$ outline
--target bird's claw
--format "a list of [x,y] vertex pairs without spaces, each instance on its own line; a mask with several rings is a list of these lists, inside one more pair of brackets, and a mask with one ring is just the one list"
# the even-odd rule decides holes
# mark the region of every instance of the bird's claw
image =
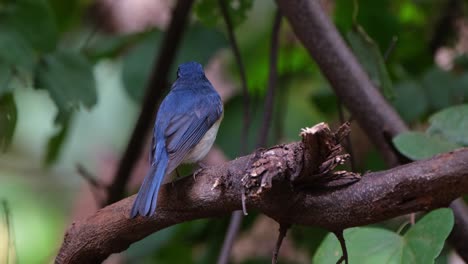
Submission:
[[196,170],[193,174],[193,178],[195,181],[196,176],[205,169],[209,167],[209,165],[205,163],[200,162],[198,163],[199,169]]
[[193,179],[195,180],[197,175],[203,171],[205,169],[202,167],[198,169],[193,173]]

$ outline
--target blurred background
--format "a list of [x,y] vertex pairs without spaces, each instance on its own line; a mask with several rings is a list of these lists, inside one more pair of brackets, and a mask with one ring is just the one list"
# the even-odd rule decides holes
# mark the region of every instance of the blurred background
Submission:
[[[86,177],[92,177],[105,184],[111,181],[140,111],[146,85],[175,1],[171,0],[68,0],[6,0],[0,2],[0,182],[0,263],[51,263],[62,241],[64,232],[72,221],[84,218],[96,211],[105,194],[98,188],[91,187]],[[468,97],[468,34],[467,1],[459,0],[436,1],[424,0],[321,0],[322,4],[376,85],[413,129],[423,131],[428,127],[428,117],[445,108],[465,102]],[[239,70],[231,51],[226,28],[215,1],[197,0],[191,13],[189,24],[169,77],[171,83],[175,78],[177,65],[182,62],[196,60],[204,65],[207,75],[225,102],[225,115],[211,157],[218,160],[235,158],[240,155],[243,103]],[[341,124],[338,100],[314,62],[296,38],[284,19],[280,31],[278,77],[272,122],[267,145],[299,140],[300,128],[327,121],[334,128]],[[267,86],[270,42],[273,21],[276,8],[274,1],[237,0],[227,2],[245,66],[252,116],[247,151],[254,151],[260,128]],[[110,258],[107,263],[215,263],[230,219],[226,217],[218,219],[206,219],[185,223],[165,229],[134,244],[125,252]],[[277,234],[277,225],[265,216],[250,212],[244,219],[240,233],[234,244],[231,256],[232,263],[269,263]],[[294,226],[288,234],[280,253],[281,263],[310,263],[328,232],[319,228]],[[353,122],[351,139],[357,172],[385,169],[382,159],[357,125]],[[148,141],[128,186],[130,195],[136,192],[147,168]],[[373,226],[396,232],[406,220],[401,218]],[[454,263],[452,251],[446,246],[436,263]]]

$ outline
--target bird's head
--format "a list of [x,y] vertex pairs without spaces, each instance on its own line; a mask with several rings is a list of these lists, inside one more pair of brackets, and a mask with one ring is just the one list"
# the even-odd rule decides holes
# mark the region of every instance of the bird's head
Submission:
[[197,62],[188,62],[180,65],[179,65],[177,73],[177,77],[180,78],[186,78],[199,77],[204,76],[204,73],[202,65]]

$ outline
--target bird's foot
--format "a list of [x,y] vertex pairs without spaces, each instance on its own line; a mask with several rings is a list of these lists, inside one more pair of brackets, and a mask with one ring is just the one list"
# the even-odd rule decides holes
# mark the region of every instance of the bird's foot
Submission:
[[195,180],[197,175],[203,171],[205,169],[209,167],[209,165],[205,163],[201,162],[198,163],[199,169],[196,170],[193,174],[193,179]]

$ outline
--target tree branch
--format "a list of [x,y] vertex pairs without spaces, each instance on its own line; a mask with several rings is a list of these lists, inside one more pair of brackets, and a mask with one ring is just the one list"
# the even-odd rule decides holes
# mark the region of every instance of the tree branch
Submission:
[[274,18],[271,39],[270,43],[269,64],[269,71],[267,89],[264,106],[263,121],[258,136],[257,143],[257,147],[265,147],[267,144],[269,132],[271,125],[274,105],[275,93],[277,85],[278,73],[277,65],[279,48],[279,36],[281,24],[282,16],[279,10],[277,10]]
[[246,73],[245,68],[239,48],[237,42],[234,32],[234,27],[230,18],[226,0],[219,0],[218,3],[224,20],[226,25],[228,36],[232,49],[238,68],[241,79],[242,88],[243,104],[243,124],[241,138],[241,153],[244,154],[246,153],[248,144],[248,138],[250,123],[250,96],[248,90]]
[[154,122],[154,114],[158,106],[158,102],[162,97],[166,88],[169,71],[174,61],[177,49],[178,49],[189,15],[193,0],[179,0],[175,6],[170,24],[164,38],[147,86],[142,108],[130,140],[121,160],[120,164],[113,181],[109,188],[106,205],[117,201],[123,197],[126,185],[129,179],[134,166],[142,150],[145,136]]
[[331,21],[320,5],[320,1],[312,0],[297,0],[292,2],[288,0],[277,0],[280,10],[290,23],[294,32],[316,62],[340,99],[349,110],[369,137],[381,152],[388,165],[393,166],[398,164],[398,155],[394,152],[389,139],[397,134],[407,130],[407,126],[374,86],[370,79],[348,47]]
[[[279,46],[279,33],[282,16],[278,9],[274,17],[270,47],[270,57],[269,72],[267,93],[265,98],[263,122],[258,134],[257,147],[264,147],[267,142],[272,117],[274,102],[274,98],[277,81],[277,61]],[[228,263],[231,250],[238,232],[241,226],[243,213],[246,216],[246,210],[243,206],[242,211],[235,211],[232,215],[219,257],[217,263],[222,264]],[[244,100],[244,112],[248,108]],[[247,139],[245,136],[243,144],[247,144]]]
[[[127,198],[102,209],[86,220],[73,223],[65,236],[62,246],[56,259],[56,263],[91,263],[103,261],[110,254],[124,250],[131,244],[159,230],[179,223],[196,219],[225,215],[241,208],[241,192],[245,188],[249,208],[260,211],[279,222],[323,227],[329,230],[335,230],[374,223],[411,212],[446,206],[455,198],[466,192],[468,185],[468,148],[462,149],[388,170],[366,174],[360,181],[346,187],[341,187],[357,180],[352,174],[341,171],[333,172],[331,163],[344,156],[339,154],[341,147],[338,142],[346,134],[339,131],[331,137],[328,127],[322,123],[311,129],[303,130],[303,141],[278,146],[205,169],[198,174],[196,180],[191,177],[187,177],[162,187],[159,197],[157,212],[153,217],[129,219],[128,215],[135,196]],[[334,188],[332,182],[336,181],[341,188]]]
[[[388,103],[374,86],[365,72],[340,35],[338,31],[320,5],[320,1],[312,0],[297,0],[292,2],[287,0],[276,0],[279,7],[284,16],[288,19],[294,32],[317,63],[325,76],[329,81],[336,94],[356,119],[360,125],[379,150],[388,166],[392,167],[403,163],[398,153],[391,144],[391,138],[408,129],[401,118]],[[460,254],[468,261],[468,246],[465,242],[468,237],[468,212],[465,207],[462,199],[453,202],[452,207],[457,223],[452,232],[458,235],[450,237],[450,241]],[[459,239],[451,239],[455,237]]]

